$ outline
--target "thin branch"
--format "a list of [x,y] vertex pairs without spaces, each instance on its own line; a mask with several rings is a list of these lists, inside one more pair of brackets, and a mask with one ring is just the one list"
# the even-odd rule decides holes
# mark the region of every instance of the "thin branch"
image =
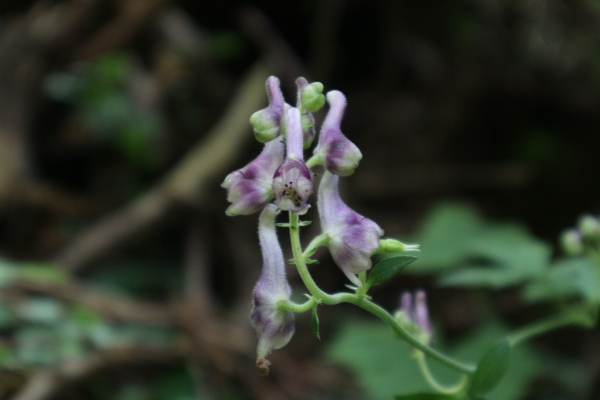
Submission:
[[11,290],[21,290],[44,294],[68,301],[87,306],[96,310],[108,317],[137,323],[153,325],[173,325],[175,321],[172,310],[167,306],[159,303],[145,302],[139,301],[114,293],[103,292],[81,283],[77,282],[59,283],[42,281],[30,279],[17,279],[11,283]]
[[13,396],[12,400],[45,400],[55,397],[67,388],[81,382],[98,371],[109,367],[116,366],[150,363],[166,364],[181,361],[190,351],[183,345],[164,347],[134,347],[105,351],[86,358],[66,361],[54,367],[41,370],[32,376],[17,394]]

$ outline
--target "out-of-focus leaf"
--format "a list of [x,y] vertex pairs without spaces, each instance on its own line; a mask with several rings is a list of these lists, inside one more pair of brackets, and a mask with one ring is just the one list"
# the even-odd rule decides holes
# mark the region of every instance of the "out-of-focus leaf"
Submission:
[[55,299],[47,298],[30,298],[20,303],[16,310],[17,315],[22,319],[32,323],[45,324],[51,325],[54,324],[58,324],[64,318],[64,310],[62,304]]
[[499,343],[495,345],[483,356],[478,365],[472,380],[469,390],[470,396],[474,398],[481,398],[497,387],[504,377],[509,365],[511,347],[508,340],[504,339]]
[[482,286],[498,288],[522,283],[543,275],[549,263],[551,252],[549,246],[533,237],[520,225],[512,223],[498,223],[485,221],[468,207],[454,204],[444,204],[435,209],[426,221],[422,230],[415,240],[420,243],[422,251],[418,267],[412,269],[408,272],[429,272],[437,270],[447,270],[440,282],[445,285],[460,286]]
[[597,267],[592,260],[586,257],[579,257],[564,259],[557,261],[551,268],[547,275],[528,285],[525,292],[527,300],[532,302],[554,300],[564,300],[570,297],[575,297],[582,298],[593,304],[600,304],[600,277],[598,273]]
[[[395,396],[431,392],[431,389],[423,378],[415,361],[411,355],[411,347],[394,337],[390,329],[382,323],[359,320],[351,320],[343,325],[327,350],[327,357],[344,364],[354,371],[366,393],[368,398],[376,400],[386,400]],[[540,366],[539,357],[523,343],[511,352],[511,366],[508,370],[504,380],[487,396],[485,400],[512,400],[520,398],[532,378],[538,373]],[[480,327],[458,344],[446,350],[441,342],[439,346],[443,351],[459,360],[477,362],[489,349],[490,344],[498,341],[507,334],[507,330],[497,323],[491,322]],[[443,384],[452,385],[459,379],[458,374],[430,359],[429,364],[434,374]]]
[[472,209],[463,205],[451,203],[444,203],[435,208],[423,223],[423,227],[413,242],[419,243],[422,251],[419,257],[419,268],[415,268],[410,272],[427,272],[454,267],[465,259],[468,254],[469,242],[472,238],[477,237],[484,227],[484,220]]
[[49,365],[60,361],[61,357],[60,348],[61,350],[61,338],[57,331],[47,326],[27,326],[18,330],[15,336],[16,345],[15,354],[18,362],[24,365]]
[[12,326],[17,322],[15,318],[13,310],[5,304],[1,302],[0,303],[0,329],[4,329],[8,328]]
[[28,263],[18,266],[18,274],[20,278],[39,280],[48,282],[59,283],[66,283],[69,279],[69,274],[63,270],[51,265]]
[[5,260],[0,259],[0,288],[4,288],[10,285],[12,281],[16,276],[16,270],[15,265]]
[[385,282],[392,278],[411,263],[417,259],[417,257],[404,255],[399,256],[395,256],[382,259],[374,266],[368,276],[367,283],[370,286],[380,284]]
[[459,400],[456,396],[447,395],[443,394],[427,393],[415,393],[417,394],[399,395],[394,397],[395,400]]

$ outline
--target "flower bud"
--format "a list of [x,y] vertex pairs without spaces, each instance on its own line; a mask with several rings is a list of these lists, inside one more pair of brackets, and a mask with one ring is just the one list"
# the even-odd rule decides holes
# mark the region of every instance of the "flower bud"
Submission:
[[600,221],[593,216],[588,214],[589,215],[584,215],[579,219],[578,226],[579,229],[583,238],[591,240],[596,241],[600,239]]
[[344,95],[340,92],[335,90],[327,93],[327,100],[330,105],[330,109],[322,125],[320,134],[318,144],[313,153],[322,159],[326,169],[332,173],[341,176],[348,176],[353,174],[358,164],[362,157],[362,154],[356,145],[346,138],[341,131],[341,121],[346,105],[346,100]]
[[309,84],[308,83],[305,78],[301,77],[296,80],[299,91],[299,97],[300,103],[302,107],[311,112],[315,112],[322,108],[325,103],[325,97],[323,94],[323,84],[319,82],[313,82]]
[[325,102],[325,98],[322,94],[323,86],[320,82],[316,82],[309,84],[305,78],[300,77],[295,81],[298,89],[297,100],[297,108],[303,110],[301,117],[301,122],[304,140],[303,141],[305,150],[311,146],[316,134],[315,129],[315,121],[311,111],[314,112],[321,108]]
[[275,204],[282,210],[286,210],[293,211],[299,214],[303,214],[309,209],[308,199],[311,194],[313,189],[312,182],[312,174],[306,165],[303,159],[303,136],[300,121],[300,114],[298,109],[291,107],[286,114],[286,137],[287,155],[286,159],[277,169],[274,174],[272,187],[275,198]]
[[227,200],[232,203],[226,210],[227,216],[244,215],[248,215],[257,212],[270,202],[273,197],[272,185],[274,173],[283,160],[283,156],[284,146],[280,140],[274,140],[265,144],[262,152],[256,159],[244,167],[229,174],[222,183],[222,187],[227,188]]
[[362,216],[351,209],[340,199],[338,186],[339,176],[326,171],[320,183],[318,197],[318,209],[323,233],[329,236],[329,248],[334,260],[348,278],[357,286],[363,285],[356,275],[371,268],[372,262],[370,257],[379,246],[379,240],[384,231],[374,222]]
[[262,273],[253,291],[253,308],[250,316],[252,325],[256,330],[258,335],[257,356],[257,364],[263,374],[268,374],[268,362],[266,358],[273,350],[281,348],[289,342],[295,330],[294,315],[291,311],[278,311],[277,302],[283,300],[290,300],[291,289],[286,278],[284,256],[276,235],[275,220],[278,211],[275,205],[269,204],[264,209],[259,218],[259,238],[263,259],[263,266]]
[[395,313],[394,317],[399,324],[420,341],[425,344],[431,344],[431,340],[433,336],[433,329],[430,322],[428,309],[426,299],[426,293],[422,290],[417,290],[414,294],[407,292],[402,293],[400,309]]
[[281,121],[283,117],[285,104],[283,95],[280,89],[280,83],[278,78],[272,76],[267,79],[266,84],[269,101],[269,106],[252,114],[250,121],[254,131],[255,137],[260,143],[265,143],[279,137],[281,130]]
[[566,254],[571,255],[578,255],[582,253],[584,249],[582,237],[581,233],[576,229],[570,229],[563,232],[560,239],[563,250]]
[[379,245],[378,252],[396,252],[415,251],[419,251],[420,245],[418,244],[406,244],[400,241],[393,239],[380,239]]

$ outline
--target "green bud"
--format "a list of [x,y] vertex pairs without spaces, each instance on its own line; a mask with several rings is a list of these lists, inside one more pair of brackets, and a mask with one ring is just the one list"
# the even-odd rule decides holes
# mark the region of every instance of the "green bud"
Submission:
[[280,123],[269,109],[262,109],[252,114],[250,118],[250,123],[254,131],[255,137],[259,142],[264,143],[268,142],[278,137],[281,130]]
[[581,234],[585,239],[598,240],[600,239],[600,221],[592,215],[583,215],[579,220],[578,227],[581,232]]
[[560,239],[563,250],[566,254],[571,255],[577,255],[583,253],[583,246],[582,235],[578,230],[574,229],[570,229],[563,232]]
[[300,98],[301,103],[304,108],[311,112],[316,112],[324,106],[325,102],[325,96],[323,95],[323,91],[324,87],[322,83],[318,82],[311,83],[302,90]]
[[379,243],[380,245],[377,252],[394,252],[415,251],[419,251],[419,244],[406,244],[397,240],[393,239],[381,239]]

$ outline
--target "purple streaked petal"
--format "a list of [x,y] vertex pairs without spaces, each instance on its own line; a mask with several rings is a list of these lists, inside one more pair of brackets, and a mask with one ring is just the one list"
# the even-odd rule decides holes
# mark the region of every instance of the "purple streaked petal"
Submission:
[[327,171],[323,175],[319,188],[318,206],[322,230],[330,237],[329,246],[333,258],[336,263],[354,284],[361,285],[355,275],[371,268],[372,263],[370,258],[372,254],[379,246],[379,239],[383,234],[383,230],[374,222],[362,216],[351,209],[340,199],[338,186],[340,177]]
[[341,92],[333,90],[327,93],[327,100],[330,105],[329,111],[322,125],[317,146],[314,151],[314,154],[320,156],[324,161],[326,169],[332,173],[341,176],[348,176],[353,174],[362,157],[362,154],[356,145],[346,138],[343,134],[340,127],[342,118],[346,107],[346,98]]
[[312,174],[303,160],[302,130],[300,124],[300,117],[298,109],[294,108],[290,108],[286,114],[286,135],[287,157],[285,161],[276,170],[273,177],[272,189],[275,197],[275,203],[280,209],[285,210],[293,211],[300,214],[305,213],[309,207],[308,200],[313,191],[312,178]]
[[259,358],[265,358],[272,350],[281,348],[289,342],[294,332],[294,314],[290,312],[282,312],[277,309],[277,301],[289,299],[291,293],[291,289],[287,281],[285,271],[285,260],[276,234],[275,219],[278,212],[276,205],[270,204],[264,208],[259,219],[259,239],[262,251],[263,261],[262,273],[253,291],[253,308],[250,316],[252,325],[256,329],[259,340],[257,348],[257,354]]
[[260,142],[264,143],[273,140],[279,136],[281,129],[281,123],[284,115],[285,103],[280,87],[280,82],[278,78],[271,76],[266,80],[266,86],[269,103],[267,107],[256,112],[250,117],[250,122],[253,127],[256,139]]
[[226,210],[226,214],[230,216],[251,214],[260,210],[273,199],[272,185],[273,177],[276,170],[283,161],[283,153],[284,147],[280,140],[274,140],[265,144],[262,152],[257,158],[244,167],[229,174],[221,185],[227,190],[227,200],[232,203]]

